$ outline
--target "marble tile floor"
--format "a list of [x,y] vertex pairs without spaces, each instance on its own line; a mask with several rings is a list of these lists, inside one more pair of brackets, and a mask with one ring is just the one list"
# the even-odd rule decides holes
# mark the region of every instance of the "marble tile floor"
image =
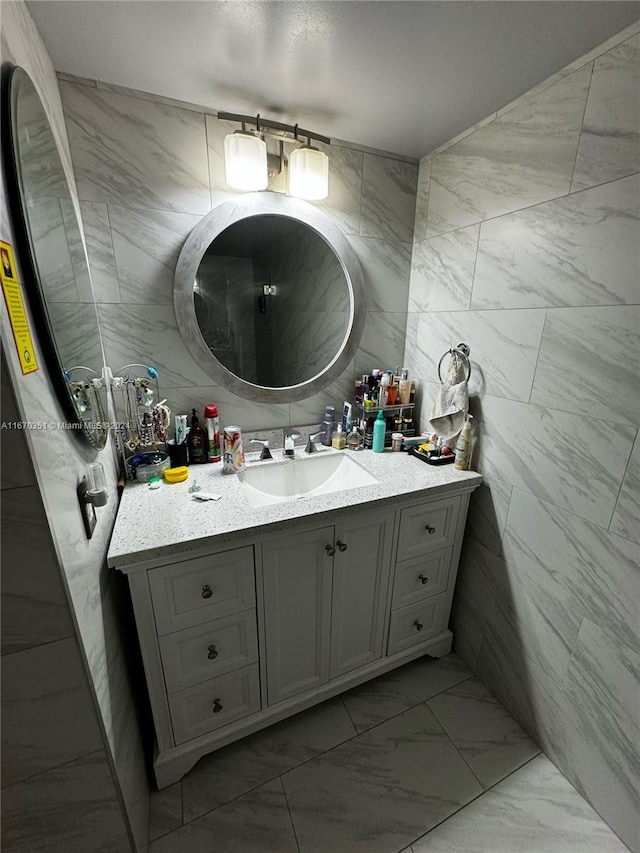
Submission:
[[441,659],[422,658],[203,758],[180,782],[152,796],[149,853],[516,853],[626,853],[627,849],[460,660],[453,654]]

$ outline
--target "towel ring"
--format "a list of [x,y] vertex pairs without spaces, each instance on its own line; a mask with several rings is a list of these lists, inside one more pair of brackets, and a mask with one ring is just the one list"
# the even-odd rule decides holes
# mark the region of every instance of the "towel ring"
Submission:
[[444,360],[448,355],[451,355],[455,352],[462,356],[465,360],[467,364],[467,375],[466,380],[468,383],[471,373],[471,365],[469,357],[470,353],[470,349],[468,345],[464,343],[460,343],[455,347],[444,352],[439,361],[437,370],[439,379],[441,384],[443,383],[441,372],[441,367]]

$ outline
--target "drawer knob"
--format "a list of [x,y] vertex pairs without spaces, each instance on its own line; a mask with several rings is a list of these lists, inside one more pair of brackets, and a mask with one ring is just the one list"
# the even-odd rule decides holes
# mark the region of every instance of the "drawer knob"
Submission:
[[419,577],[419,579],[423,585],[427,584],[429,580],[430,579],[422,574],[420,574]]
[[425,529],[428,533],[430,535],[434,534],[436,532],[436,528],[427,523],[425,526]]
[[218,657],[218,652],[215,645],[211,644],[208,648],[208,659],[212,660]]
[[342,552],[346,551],[348,546],[344,543],[339,540],[338,539],[337,543],[338,549],[341,553]]
[[208,599],[212,597],[213,593],[211,588],[209,584],[205,584],[202,589],[202,593],[201,594],[203,599]]
[[417,619],[414,623],[415,626],[417,631],[419,631],[423,630],[423,624],[418,620]]
[[219,699],[214,699],[213,708],[213,713],[218,713],[223,710],[223,707]]
[[335,553],[335,548],[330,544],[325,546],[326,551],[329,556],[333,556]]

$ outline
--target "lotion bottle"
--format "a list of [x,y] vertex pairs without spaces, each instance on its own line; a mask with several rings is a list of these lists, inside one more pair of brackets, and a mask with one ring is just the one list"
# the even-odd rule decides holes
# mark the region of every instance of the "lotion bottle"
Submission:
[[401,374],[401,378],[398,384],[399,396],[399,402],[402,404],[410,404],[411,382],[408,377],[408,373],[407,369],[403,368]]
[[454,467],[459,470],[468,470],[470,465],[472,445],[471,432],[471,420],[473,416],[467,415],[464,425],[457,442],[455,454],[455,460]]
[[373,430],[373,444],[372,448],[374,452],[380,453],[384,451],[385,436],[386,430],[386,422],[382,410],[380,410],[374,423]]

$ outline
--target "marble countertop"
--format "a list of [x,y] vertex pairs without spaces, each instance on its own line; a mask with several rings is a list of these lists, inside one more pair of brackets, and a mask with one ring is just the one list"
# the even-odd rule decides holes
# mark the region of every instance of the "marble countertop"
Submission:
[[[243,486],[236,475],[223,475],[221,463],[190,467],[189,479],[179,484],[163,484],[154,491],[145,484],[129,481],[124,490],[107,556],[109,567],[123,568],[139,562],[174,555],[187,555],[193,551],[258,534],[268,527],[314,516],[321,520],[341,510],[372,502],[378,507],[402,497],[423,497],[466,488],[472,490],[482,483],[482,476],[472,471],[457,471],[452,464],[441,467],[432,466],[403,452],[339,451],[326,448],[323,453],[347,454],[375,478],[378,483],[323,495],[308,496],[259,508],[250,506]],[[274,461],[259,462],[259,453],[246,455],[247,465],[252,467],[279,464],[304,464],[304,457],[294,461],[282,460],[274,450]],[[203,491],[221,494],[220,500],[200,502],[188,490],[195,480]]]

